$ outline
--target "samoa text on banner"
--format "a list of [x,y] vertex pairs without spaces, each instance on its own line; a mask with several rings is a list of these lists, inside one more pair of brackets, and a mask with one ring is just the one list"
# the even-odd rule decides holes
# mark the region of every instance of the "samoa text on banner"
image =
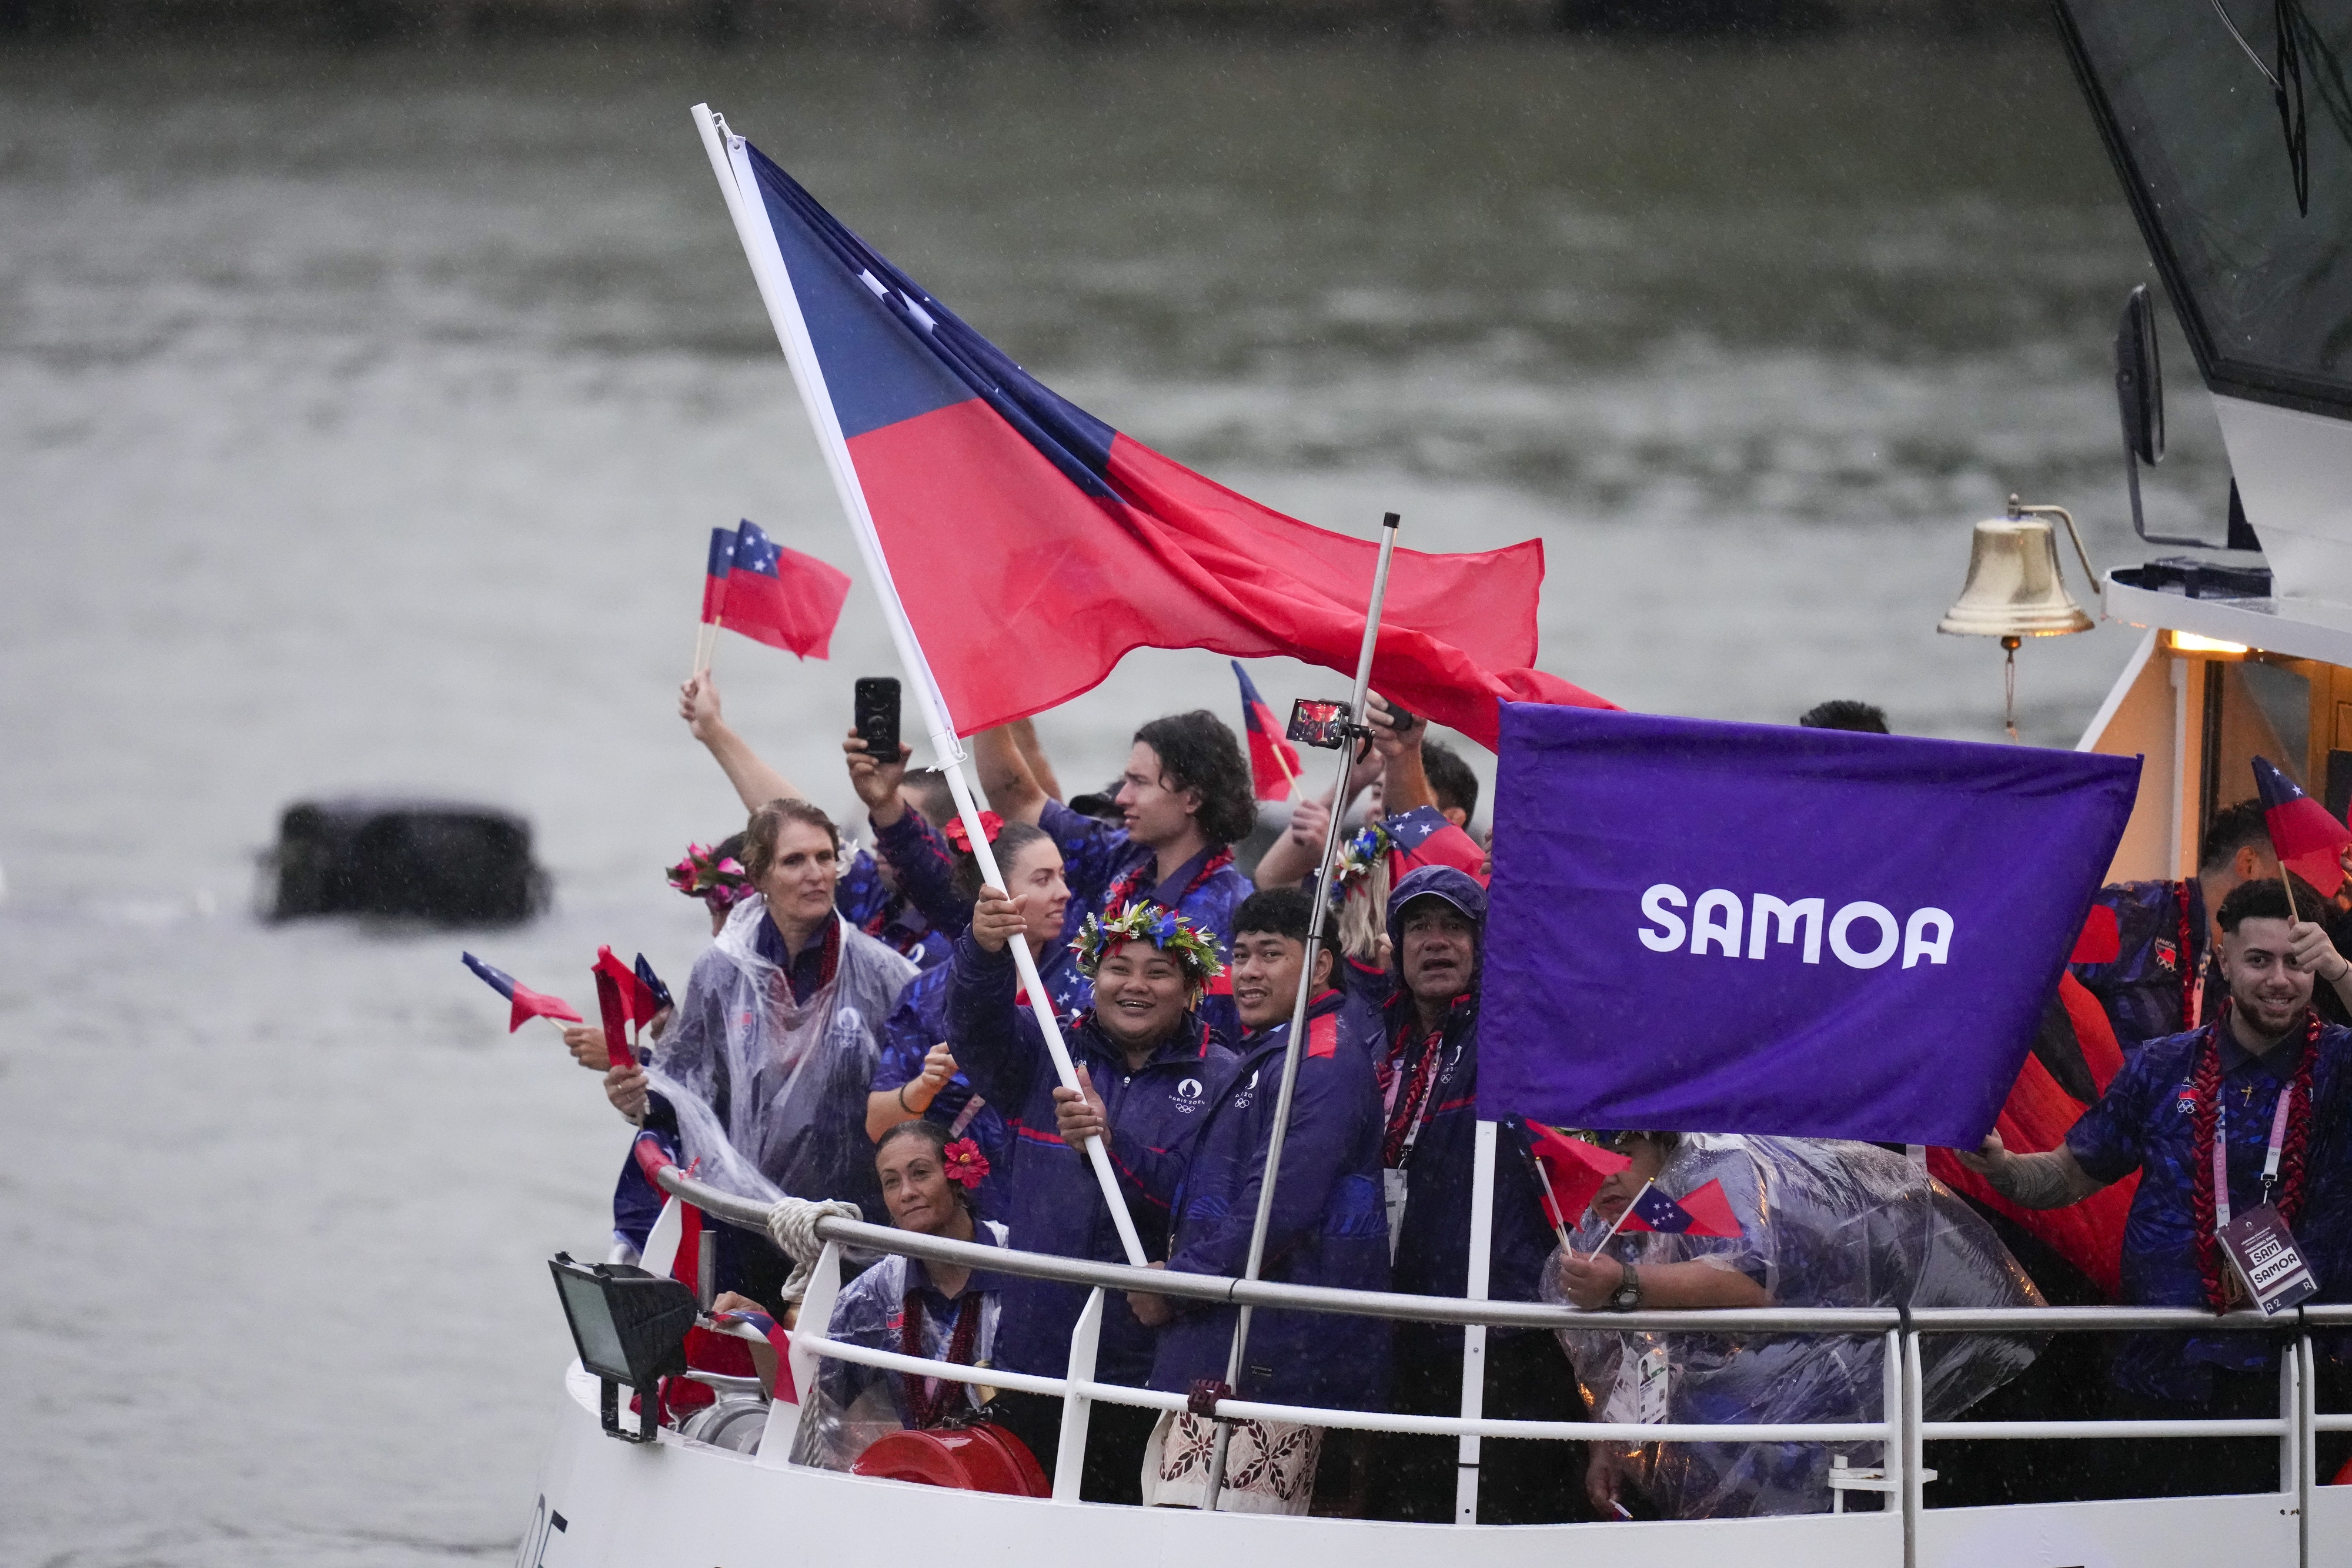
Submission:
[[1515,1113],[1558,1125],[1841,1137],[1973,1148],[1996,1118],[2119,839],[2136,794],[2139,760],[2091,754],[1505,704],[1484,990],[1482,1115]]
[[[837,221],[776,164],[743,143],[756,216],[772,232],[814,351],[815,375],[804,383],[822,437],[830,413],[844,443],[889,574],[882,591],[897,594],[959,735],[1050,708],[1099,684],[1126,652],[1140,646],[1211,649],[1241,658],[1285,654],[1351,674],[1361,643],[1376,546],[1280,515],[1181,466],[1057,396]],[[1491,745],[1500,700],[1610,706],[1569,683],[1534,669],[1541,544],[1457,556],[1396,551],[1371,679],[1381,693]]]

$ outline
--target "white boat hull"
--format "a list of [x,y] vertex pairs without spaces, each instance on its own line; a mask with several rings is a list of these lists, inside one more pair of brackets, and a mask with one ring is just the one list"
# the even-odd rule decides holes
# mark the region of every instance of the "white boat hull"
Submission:
[[[1898,1568],[1904,1559],[1900,1515],[1887,1512],[1735,1521],[1476,1528],[1067,1504],[937,1489],[761,1463],[753,1457],[683,1441],[666,1431],[655,1446],[616,1442],[600,1430],[596,1384],[576,1364],[518,1559],[519,1568],[835,1568],[902,1552],[950,1559],[966,1568],[1097,1562],[1129,1568],[1430,1568],[1455,1556],[1484,1568],[1554,1568],[1581,1561],[1680,1564],[1718,1561],[1752,1568]],[[1920,1568],[2204,1568],[2297,1563],[2298,1527],[2290,1493],[2254,1496],[1927,1511],[1920,1521]],[[2316,1490],[2311,1562],[2352,1568],[2352,1487]]]

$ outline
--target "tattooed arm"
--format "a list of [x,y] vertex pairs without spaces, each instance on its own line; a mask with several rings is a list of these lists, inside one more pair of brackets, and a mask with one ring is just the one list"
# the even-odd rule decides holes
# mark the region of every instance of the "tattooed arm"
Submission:
[[1975,1153],[1954,1152],[1962,1166],[1985,1176],[1997,1192],[2022,1207],[2036,1209],[2060,1208],[2088,1197],[2107,1185],[2084,1171],[2071,1150],[2064,1145],[2045,1153],[2018,1155],[2007,1152],[1998,1133],[1990,1133]]

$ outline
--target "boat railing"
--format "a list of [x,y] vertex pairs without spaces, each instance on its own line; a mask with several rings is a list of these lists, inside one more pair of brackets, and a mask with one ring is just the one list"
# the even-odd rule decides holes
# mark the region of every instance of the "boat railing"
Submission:
[[[795,1386],[813,1393],[822,1358],[1064,1400],[1053,1498],[1075,1503],[1091,1405],[1100,1402],[1165,1411],[1193,1409],[1223,1420],[1278,1422],[1457,1438],[1463,1446],[1455,1523],[1476,1523],[1477,1443],[1482,1439],[1889,1445],[1882,1470],[1845,1472],[1854,1488],[1894,1493],[1902,1515],[1906,1565],[1915,1563],[1927,1442],[1960,1439],[2272,1438],[2281,1442],[2281,1491],[2296,1494],[2307,1563],[2309,1498],[2317,1433],[2352,1430],[2352,1415],[2316,1412],[2315,1331],[2352,1327],[2352,1305],[2305,1307],[2272,1319],[2251,1310],[2219,1315],[2192,1309],[2054,1307],[1998,1309],[1782,1308],[1690,1311],[1591,1312],[1557,1304],[1363,1291],[1184,1273],[979,1245],[827,1216],[813,1228],[823,1246],[791,1340]],[[1485,1328],[1715,1334],[1760,1332],[1879,1338],[1884,1360],[1880,1419],[1807,1423],[1633,1423],[1526,1421],[1486,1417],[1468,1375],[1462,1416],[1426,1416],[1265,1403],[1227,1396],[1197,1405],[1190,1396],[1095,1380],[1096,1354],[1108,1292],[1133,1291],[1207,1302],[1465,1326],[1465,1372],[1478,1364]],[[2134,1420],[1927,1420],[1922,1407],[1921,1340],[1935,1333],[2257,1333],[2292,1341],[2292,1354],[2282,1357],[2280,1413],[2276,1417]],[[1067,1370],[1059,1377],[950,1363],[843,1343],[826,1336],[845,1251],[900,1256],[1091,1288],[1073,1334]],[[769,1206],[724,1192],[666,1167],[655,1178],[669,1193],[732,1225],[766,1234]],[[788,1464],[799,1410],[777,1401],[758,1454],[761,1465]]]

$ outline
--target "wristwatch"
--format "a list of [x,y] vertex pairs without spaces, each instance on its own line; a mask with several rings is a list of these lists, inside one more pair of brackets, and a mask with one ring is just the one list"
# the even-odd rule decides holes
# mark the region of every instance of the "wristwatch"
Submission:
[[1611,1310],[1620,1312],[1632,1312],[1641,1305],[1642,1292],[1635,1266],[1629,1261],[1621,1264],[1624,1273],[1620,1284],[1608,1299],[1608,1305]]

